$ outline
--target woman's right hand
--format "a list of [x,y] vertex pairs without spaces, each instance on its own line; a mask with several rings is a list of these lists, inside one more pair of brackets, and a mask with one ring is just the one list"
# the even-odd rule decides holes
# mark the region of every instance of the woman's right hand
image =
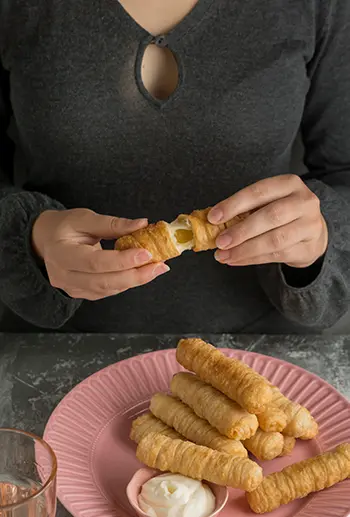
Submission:
[[88,209],[75,209],[63,211],[44,211],[34,223],[32,233],[32,243],[35,253],[44,261],[51,285],[64,291],[73,298],[96,300],[115,295],[127,290],[148,283],[170,269],[165,263],[148,264],[151,257],[148,251],[140,249],[132,249],[124,251],[103,250],[100,243],[102,239],[111,240],[126,235],[148,225],[147,219],[132,220],[100,215]]

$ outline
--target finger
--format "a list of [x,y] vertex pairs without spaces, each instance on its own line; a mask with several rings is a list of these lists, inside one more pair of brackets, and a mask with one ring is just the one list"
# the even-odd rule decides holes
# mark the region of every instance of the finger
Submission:
[[312,264],[315,260],[310,260],[307,243],[303,242],[279,252],[268,253],[263,255],[248,258],[238,262],[231,262],[226,265],[233,266],[241,266],[258,265],[274,263],[282,263],[292,265],[290,266],[300,268],[307,267]]
[[66,244],[63,253],[58,250],[55,254],[55,261],[61,269],[72,271],[76,271],[88,273],[109,273],[127,270],[147,264],[151,260],[152,256],[147,250],[141,249],[131,249],[123,251],[111,250],[105,250],[93,248],[92,246],[73,243],[71,244]]
[[296,193],[284,198],[273,202],[251,214],[248,218],[232,226],[220,234],[216,241],[216,245],[221,249],[227,249],[238,246],[242,243],[276,228],[283,226],[303,216],[305,208],[305,204],[301,202],[300,198]]
[[208,220],[213,224],[217,224],[226,222],[236,216],[251,210],[261,207],[279,199],[286,197],[302,188],[307,188],[306,186],[298,176],[288,174],[261,180],[239,191],[229,198],[219,203],[211,209],[208,215]]
[[226,263],[240,263],[246,259],[272,253],[280,252],[303,241],[307,241],[312,239],[312,234],[314,225],[310,226],[303,224],[302,218],[288,224],[265,233],[245,242],[238,246],[229,250],[219,250],[215,253],[215,257],[219,262]]
[[166,264],[160,263],[155,264],[151,264],[138,268],[136,268],[122,272],[113,273],[93,274],[78,272],[66,272],[62,285],[58,286],[54,285],[54,287],[60,287],[68,293],[78,291],[83,292],[87,295],[91,296],[95,299],[99,299],[120,293],[129,289],[146,284],[170,270]]
[[100,239],[115,239],[133,232],[139,229],[146,227],[148,223],[147,219],[139,219],[133,220],[111,216],[101,215],[89,210],[88,210],[83,214],[79,214],[75,222],[74,227],[76,231],[86,233]]

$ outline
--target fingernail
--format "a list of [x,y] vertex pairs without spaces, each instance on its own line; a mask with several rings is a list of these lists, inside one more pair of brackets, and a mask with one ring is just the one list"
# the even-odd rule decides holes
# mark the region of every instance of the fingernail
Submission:
[[161,275],[169,271],[171,269],[165,264],[158,264],[153,270],[153,276],[156,277]]
[[150,261],[152,257],[152,254],[146,250],[141,250],[135,257],[135,263],[138,265],[144,264]]
[[222,234],[217,238],[216,243],[218,247],[223,249],[229,247],[232,243],[232,239],[230,235],[228,234]]
[[223,211],[219,208],[214,208],[209,212],[208,216],[208,220],[213,224],[216,224],[223,220],[224,216]]
[[230,252],[228,251],[220,250],[215,253],[215,259],[220,262],[224,262],[228,260],[230,256]]
[[147,225],[148,223],[148,219],[146,218],[140,218],[142,219],[138,219],[136,222],[140,225]]

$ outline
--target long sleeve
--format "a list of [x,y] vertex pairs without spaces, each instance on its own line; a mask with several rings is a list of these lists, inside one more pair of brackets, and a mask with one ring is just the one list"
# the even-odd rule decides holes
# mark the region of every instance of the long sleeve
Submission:
[[44,211],[48,209],[60,210],[65,208],[61,204],[40,193],[24,191],[15,187],[13,180],[13,144],[8,138],[6,132],[11,116],[11,108],[9,100],[9,79],[8,74],[2,67],[0,62],[0,244],[0,298],[2,302],[23,319],[39,327],[52,328],[58,328],[71,318],[82,302],[74,300],[52,287],[41,270],[32,251],[31,242],[31,234],[33,222]]
[[317,32],[317,42],[315,55],[308,65],[308,74],[310,81],[310,87],[306,101],[303,120],[301,129],[305,148],[305,162],[308,172],[303,179],[310,189],[320,198],[322,212],[329,228],[329,244],[325,256],[314,265],[304,271],[285,267],[275,264],[258,267],[258,273],[261,284],[273,305],[289,319],[305,326],[316,327],[321,329],[332,327],[348,309],[350,301],[350,4],[349,0],[331,0],[325,3],[328,7],[322,10],[321,1],[316,3],[320,6],[319,19],[324,21]]

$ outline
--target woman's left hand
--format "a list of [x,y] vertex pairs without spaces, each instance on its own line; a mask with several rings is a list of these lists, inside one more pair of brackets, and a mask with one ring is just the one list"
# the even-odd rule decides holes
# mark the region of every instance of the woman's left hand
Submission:
[[283,263],[292,267],[302,268],[310,266],[325,253],[328,243],[328,232],[326,223],[320,210],[320,202],[318,198],[297,175],[282,175],[262,180],[245,188],[213,207],[208,216],[209,223],[216,224],[227,222],[234,217],[247,211],[256,210],[244,220],[234,225],[221,233],[216,242],[219,249],[215,252],[215,257],[219,262],[234,266],[273,263]]

